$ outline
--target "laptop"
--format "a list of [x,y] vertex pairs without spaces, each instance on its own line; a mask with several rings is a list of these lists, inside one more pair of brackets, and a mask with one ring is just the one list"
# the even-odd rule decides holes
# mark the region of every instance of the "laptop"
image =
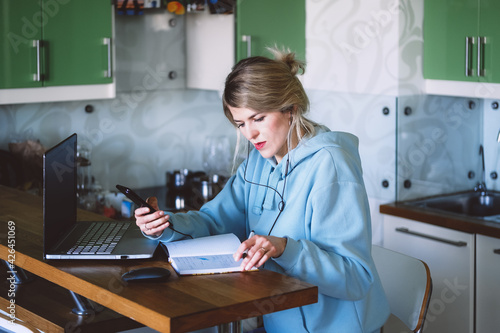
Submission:
[[44,153],[43,160],[43,253],[44,259],[143,259],[152,257],[158,245],[158,241],[151,240],[145,237],[133,221],[77,221],[77,167],[76,163],[77,141],[76,132]]

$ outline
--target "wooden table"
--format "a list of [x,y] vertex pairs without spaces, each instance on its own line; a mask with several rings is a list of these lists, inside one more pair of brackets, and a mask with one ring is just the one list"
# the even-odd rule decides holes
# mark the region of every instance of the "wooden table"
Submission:
[[[97,313],[91,321],[94,323],[102,319],[103,326],[111,320],[126,326],[125,320],[137,322],[162,332],[184,332],[227,323],[317,302],[318,294],[317,287],[293,278],[269,271],[193,276],[177,276],[160,251],[150,260],[71,260],[46,261],[42,259],[42,201],[40,197],[32,195],[6,187],[0,186],[0,259],[9,260],[8,233],[8,224],[15,225],[15,265],[30,272],[46,285],[67,289],[98,303],[108,309],[108,319],[97,318],[101,315]],[[168,281],[160,283],[126,283],[121,280],[121,276],[124,272],[143,266],[156,266],[168,268],[173,273]],[[88,212],[79,211],[79,220],[100,219],[104,218]],[[39,311],[32,308],[28,312],[40,317],[38,323],[48,311],[41,305]],[[20,286],[29,290],[35,296],[42,293],[41,287],[30,287],[30,283]],[[9,301],[3,292],[2,305]],[[79,316],[71,314],[76,322]],[[25,310],[18,301],[19,308]]]

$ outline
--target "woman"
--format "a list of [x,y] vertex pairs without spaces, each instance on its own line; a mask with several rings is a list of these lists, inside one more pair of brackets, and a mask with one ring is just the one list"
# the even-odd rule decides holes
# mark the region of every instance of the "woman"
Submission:
[[177,230],[195,237],[232,232],[242,240],[253,230],[256,235],[244,241],[233,257],[238,261],[248,251],[240,266],[244,271],[255,266],[283,273],[318,286],[319,294],[318,303],[263,316],[266,332],[378,332],[389,314],[387,302],[371,257],[371,230],[368,201],[363,181],[357,138],[350,134],[331,131],[303,117],[309,107],[309,100],[296,74],[305,68],[292,54],[272,49],[276,60],[260,57],[241,60],[227,77],[223,97],[223,107],[226,116],[254,148],[220,193],[198,211],[169,215],[161,211],[148,215],[148,208],[136,209],[136,223],[148,237],[169,241],[182,238],[181,234],[168,229],[170,220]]

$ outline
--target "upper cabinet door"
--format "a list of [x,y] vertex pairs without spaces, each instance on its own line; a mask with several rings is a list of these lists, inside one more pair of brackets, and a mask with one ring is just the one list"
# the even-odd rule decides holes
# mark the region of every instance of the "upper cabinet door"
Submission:
[[476,65],[477,55],[476,49],[478,34],[478,0],[425,0],[424,5],[424,78],[429,79],[469,81],[478,81]]
[[483,71],[484,79],[480,79],[480,81],[500,83],[500,22],[499,18],[500,10],[500,1],[496,0],[480,0],[479,9],[480,9],[479,14],[480,19],[479,24],[479,36],[484,37],[480,45],[482,54],[480,61],[480,66]]
[[236,57],[238,61],[249,56],[255,56],[260,55],[271,56],[264,48],[274,46],[285,47],[296,53],[298,59],[305,60],[305,21],[306,17],[305,8],[305,0],[275,0],[271,1],[267,0],[238,0],[236,8]]
[[4,0],[0,0],[0,89],[9,88],[32,87],[40,87],[42,84],[39,75],[37,77],[37,68],[39,74],[41,70],[41,60],[39,56],[41,51],[42,25],[40,21],[41,0],[26,0],[20,1]]
[[[43,32],[45,65],[45,86],[51,86],[112,83],[111,45],[112,29],[112,7],[110,1],[96,0],[73,0],[60,3],[54,2],[47,2],[42,5],[46,12],[52,11],[52,15],[46,15],[47,19]],[[49,4],[58,4],[51,8]]]
[[428,79],[466,81],[488,83],[500,83],[500,64],[497,60],[500,52],[500,22],[497,17],[500,10],[500,2],[495,0],[425,0],[424,19],[424,78]]

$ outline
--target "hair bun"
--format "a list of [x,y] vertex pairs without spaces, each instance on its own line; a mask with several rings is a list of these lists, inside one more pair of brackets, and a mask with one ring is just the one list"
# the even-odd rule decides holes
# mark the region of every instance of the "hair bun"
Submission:
[[294,76],[298,74],[299,70],[301,70],[300,74],[304,74],[305,70],[305,62],[295,59],[295,53],[290,51],[290,49],[280,49],[276,46],[272,47],[268,47],[267,50],[274,56],[275,60],[280,61],[286,64],[289,68],[292,75]]

